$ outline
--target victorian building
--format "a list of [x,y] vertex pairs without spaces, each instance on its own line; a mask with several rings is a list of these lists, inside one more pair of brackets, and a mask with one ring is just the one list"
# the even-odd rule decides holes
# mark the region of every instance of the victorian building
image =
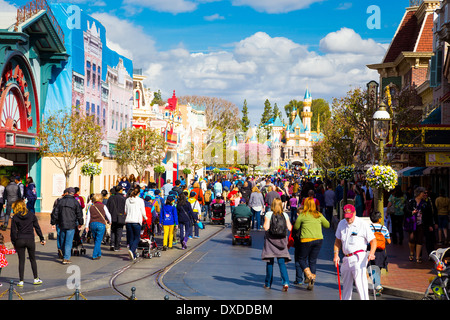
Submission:
[[[400,182],[404,187],[417,185],[432,186],[436,193],[443,187],[448,191],[449,183],[449,172],[450,160],[440,161],[436,160],[448,159],[448,149],[450,145],[450,133],[449,128],[450,120],[450,98],[448,78],[448,48],[447,25],[449,21],[447,1],[431,0],[410,1],[410,6],[406,9],[397,31],[382,62],[367,66],[371,69],[377,70],[380,76],[380,99],[385,99],[386,88],[390,89],[391,94],[402,92],[410,92],[413,98],[401,103],[408,103],[419,120],[392,133],[395,137],[391,150],[396,154],[392,161],[392,165],[398,170]],[[392,108],[394,113],[396,106],[393,101]]]
[[30,5],[0,13],[0,70],[1,74],[0,83],[0,157],[2,157],[0,167],[0,176],[8,178],[12,175],[19,175],[23,182],[27,176],[32,177],[36,184],[38,199],[35,207],[37,211],[41,210],[43,195],[42,181],[44,176],[42,172],[43,162],[39,155],[39,146],[37,140],[38,128],[47,103],[47,93],[53,79],[67,63],[69,57],[67,53],[65,42],[65,35],[60,25],[56,22],[54,14],[45,1],[37,1]]
[[[206,121],[205,107],[187,104],[179,105],[175,90],[165,105],[152,104],[153,94],[151,90],[145,86],[144,82],[146,78],[143,74],[141,70],[135,70],[133,77],[134,83],[133,116],[132,123],[134,127],[151,128],[158,130],[164,135],[168,146],[166,156],[163,161],[166,171],[163,178],[174,181],[179,178],[181,173],[184,168],[190,168],[193,174],[194,168],[198,169],[198,173],[201,177],[203,170],[201,149],[203,138],[207,132]],[[147,180],[155,177],[153,168],[147,168]]]

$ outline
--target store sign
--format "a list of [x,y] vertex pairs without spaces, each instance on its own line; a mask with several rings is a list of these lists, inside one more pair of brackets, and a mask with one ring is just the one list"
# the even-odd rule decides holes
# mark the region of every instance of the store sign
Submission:
[[450,152],[430,152],[426,153],[426,166],[433,167],[450,167]]

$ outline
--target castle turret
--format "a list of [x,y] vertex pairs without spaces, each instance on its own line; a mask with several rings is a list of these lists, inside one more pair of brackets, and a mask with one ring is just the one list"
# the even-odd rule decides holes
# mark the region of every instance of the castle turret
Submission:
[[313,114],[312,114],[311,110],[312,102],[312,98],[308,88],[305,94],[305,95],[303,103],[303,111],[301,115],[303,122],[303,127],[304,125],[306,131],[311,131],[311,119]]

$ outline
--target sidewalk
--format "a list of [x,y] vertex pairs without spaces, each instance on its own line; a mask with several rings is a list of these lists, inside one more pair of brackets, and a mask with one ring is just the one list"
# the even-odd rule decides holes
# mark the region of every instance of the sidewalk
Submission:
[[[388,245],[387,250],[389,263],[387,272],[383,269],[382,274],[381,282],[385,289],[384,293],[403,297],[416,300],[421,299],[429,283],[429,279],[435,275],[433,271],[433,263],[429,261],[424,248],[423,255],[423,262],[420,264],[408,261],[409,250],[407,241],[404,241],[403,245]],[[51,229],[50,220],[50,213],[37,213],[40,226],[46,240],[52,232],[56,237],[56,231]],[[5,242],[8,248],[12,247],[10,240],[10,230],[8,227],[7,231],[1,231],[5,238]]]

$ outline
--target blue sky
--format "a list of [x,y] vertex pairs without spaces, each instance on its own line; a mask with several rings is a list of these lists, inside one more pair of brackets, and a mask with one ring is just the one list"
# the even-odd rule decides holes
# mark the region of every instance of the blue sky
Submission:
[[[302,99],[307,86],[315,98],[323,98],[329,101],[344,96],[351,87],[363,86],[371,80],[378,80],[377,74],[367,69],[366,64],[380,63],[410,0],[385,1],[376,0],[214,0],[75,0],[70,2],[77,5],[97,19],[106,27],[108,46],[132,59],[135,68],[142,68],[147,76],[146,84],[154,91],[161,90],[164,98],[168,98],[175,89],[178,95],[207,95],[227,99],[241,108],[244,100],[248,100],[252,124],[258,124],[266,98],[282,107],[292,99]],[[372,14],[366,12],[371,5],[378,6],[381,14],[380,29],[369,29],[367,23]],[[0,8],[5,1],[17,6],[28,2],[23,0],[0,0]]]

